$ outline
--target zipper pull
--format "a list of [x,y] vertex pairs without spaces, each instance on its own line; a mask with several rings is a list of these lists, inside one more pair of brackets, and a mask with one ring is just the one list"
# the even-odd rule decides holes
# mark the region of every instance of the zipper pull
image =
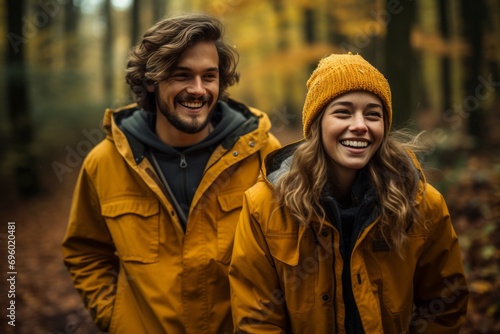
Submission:
[[181,168],[186,168],[187,166],[187,164],[184,154],[181,154],[181,158],[180,165]]

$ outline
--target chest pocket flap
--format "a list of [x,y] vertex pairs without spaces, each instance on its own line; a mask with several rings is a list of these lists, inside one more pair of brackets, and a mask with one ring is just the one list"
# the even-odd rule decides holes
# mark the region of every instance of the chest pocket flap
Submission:
[[118,254],[123,261],[133,261],[145,263],[153,263],[158,261],[159,235],[159,202],[155,199],[129,198],[113,200],[105,203],[101,206],[102,214],[105,219],[115,244]]
[[291,232],[273,231],[269,231],[264,232],[264,233],[268,242],[269,249],[273,257],[278,260],[290,266],[297,266],[299,261],[300,248],[300,244],[303,234],[302,230]]
[[231,258],[235,232],[242,205],[243,197],[243,190],[234,192],[217,196],[217,198],[221,211],[220,215],[217,220],[217,260],[222,263],[229,264]]

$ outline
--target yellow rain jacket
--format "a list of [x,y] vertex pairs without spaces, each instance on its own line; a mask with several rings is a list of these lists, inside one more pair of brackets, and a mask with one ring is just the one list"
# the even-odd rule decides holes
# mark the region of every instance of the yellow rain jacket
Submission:
[[[322,229],[318,219],[309,227],[299,226],[286,211],[279,207],[273,195],[273,183],[264,178],[245,193],[243,207],[237,229],[230,271],[231,299],[236,333],[281,333],[310,334],[345,333],[344,324],[345,315],[344,308],[342,278],[343,259],[339,249],[340,239],[339,231],[328,221],[323,221]],[[369,242],[367,237],[375,230],[379,218],[370,221],[360,233],[352,251],[350,272],[353,292],[364,332],[368,334],[435,333],[457,333],[465,321],[468,293],[459,246],[444,199],[438,191],[424,181],[420,186],[418,197],[418,205],[427,224],[427,230],[413,223],[408,232],[408,241],[403,249],[404,260],[382,240],[373,240]],[[266,157],[266,165],[281,165],[273,158],[279,154],[275,152]],[[282,155],[288,151],[293,151],[293,147],[288,146],[278,151]]]
[[132,112],[137,106],[131,105],[114,111],[107,109],[103,124],[108,136],[92,150],[84,161],[74,194],[68,229],[63,242],[64,260],[76,287],[95,322],[102,330],[114,333],[148,334],[169,333],[231,333],[233,326],[231,316],[229,286],[227,274],[231,256],[235,229],[242,204],[243,194],[257,179],[264,156],[270,151],[279,147],[278,141],[269,133],[271,126],[269,118],[263,113],[232,101],[232,105],[248,119],[234,136],[230,136],[212,153],[190,207],[186,232],[182,228],[174,207],[168,200],[161,183],[143,148],[132,143],[117,125],[116,120]]

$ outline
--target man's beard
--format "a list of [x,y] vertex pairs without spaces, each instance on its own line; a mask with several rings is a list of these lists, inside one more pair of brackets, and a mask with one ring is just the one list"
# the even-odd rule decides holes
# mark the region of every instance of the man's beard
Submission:
[[[199,132],[203,130],[210,122],[212,118],[215,107],[215,103],[211,108],[207,117],[203,123],[200,123],[198,119],[193,117],[191,121],[186,121],[181,118],[175,111],[170,111],[166,104],[161,98],[158,91],[156,91],[157,102],[158,110],[165,116],[169,123],[173,125],[177,129],[182,132],[190,134],[194,134]],[[194,98],[184,95],[181,99],[177,96],[174,100],[174,104],[179,102],[177,100],[188,101],[200,101],[205,103],[209,105],[213,102],[213,98],[206,96],[201,97],[203,98]]]

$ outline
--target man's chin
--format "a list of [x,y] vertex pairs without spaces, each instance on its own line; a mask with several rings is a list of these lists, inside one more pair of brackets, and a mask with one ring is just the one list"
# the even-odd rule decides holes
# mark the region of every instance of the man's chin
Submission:
[[203,123],[197,121],[193,122],[192,118],[190,121],[178,123],[174,125],[177,129],[186,133],[192,134],[196,134],[202,131],[207,127],[209,123],[209,119],[205,119]]

